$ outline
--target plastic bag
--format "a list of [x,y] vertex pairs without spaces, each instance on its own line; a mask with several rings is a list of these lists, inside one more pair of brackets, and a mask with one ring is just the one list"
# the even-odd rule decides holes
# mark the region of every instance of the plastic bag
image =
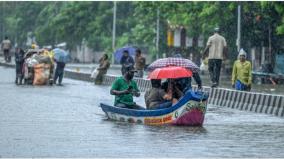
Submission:
[[98,68],[94,69],[92,73],[91,74],[91,78],[96,78],[97,75],[99,71],[96,69]]
[[26,62],[28,65],[28,67],[32,67],[36,65],[37,63],[38,65],[38,61],[36,59],[32,58],[28,58],[27,57]]
[[200,70],[203,71],[209,70],[208,69],[208,65],[205,65],[203,61],[202,62],[200,66]]

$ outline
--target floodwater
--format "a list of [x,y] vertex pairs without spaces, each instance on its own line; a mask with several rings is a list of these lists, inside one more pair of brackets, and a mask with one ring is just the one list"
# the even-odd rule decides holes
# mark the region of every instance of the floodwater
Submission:
[[[98,106],[100,102],[112,103],[113,97],[109,95],[109,86],[95,86],[91,83],[67,79],[63,80],[64,86],[17,86],[13,83],[14,79],[14,70],[2,67],[0,68],[0,157],[117,157],[129,157],[133,158],[142,157],[270,157],[284,157],[284,118],[276,117],[270,115],[258,114],[209,105],[203,127],[152,126],[109,121]],[[144,100],[140,98],[135,100],[141,104]]]

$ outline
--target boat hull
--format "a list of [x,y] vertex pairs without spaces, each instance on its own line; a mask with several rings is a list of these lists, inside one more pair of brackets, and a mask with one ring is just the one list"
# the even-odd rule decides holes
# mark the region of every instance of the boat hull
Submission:
[[111,106],[105,104],[101,104],[101,108],[106,114],[109,119],[117,121],[135,123],[143,124],[148,125],[165,125],[169,124],[171,125],[194,126],[202,126],[204,119],[207,107],[207,102],[208,96],[199,96],[191,92],[184,97],[176,104],[170,108],[154,110],[138,110],[122,108]]

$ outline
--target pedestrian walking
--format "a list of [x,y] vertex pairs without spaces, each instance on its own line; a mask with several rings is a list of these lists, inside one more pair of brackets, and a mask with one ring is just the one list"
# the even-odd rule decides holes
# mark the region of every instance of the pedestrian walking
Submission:
[[236,89],[237,90],[245,91],[249,91],[251,90],[252,76],[252,69],[251,62],[247,60],[246,59],[247,54],[246,53],[243,49],[241,49],[238,56],[239,59],[234,62],[232,74],[232,87]]
[[16,48],[15,57],[16,71],[16,75],[15,84],[19,85],[17,84],[20,84],[21,86],[23,78],[24,77],[23,72],[24,57],[25,51],[24,53],[23,49],[19,48]]
[[99,68],[97,68],[98,73],[95,79],[95,83],[96,85],[100,85],[103,81],[103,77],[107,72],[108,68],[109,70],[110,64],[110,63],[108,59],[108,55],[106,54],[104,54],[102,58],[101,57],[99,61],[100,65],[99,63]]
[[6,38],[2,41],[1,45],[1,49],[3,50],[5,62],[10,62],[11,60],[10,54],[10,50],[12,45],[11,46],[11,41],[9,40],[7,36],[4,37]]
[[137,74],[136,72],[135,77],[143,78],[144,73],[144,69],[146,62],[145,57],[142,56],[141,51],[142,50],[138,49],[136,50],[135,61],[135,69],[137,70]]
[[134,60],[129,54],[128,50],[124,50],[123,52],[123,56],[121,58],[120,63],[122,66],[121,70],[122,74],[123,76],[126,71],[126,68],[130,67],[134,67]]
[[204,51],[203,52],[203,58],[204,60],[208,52],[208,67],[210,78],[212,83],[212,87],[217,87],[219,84],[219,80],[222,63],[222,61],[225,57],[226,59],[227,51],[227,44],[225,38],[219,34],[219,28],[215,28],[214,31],[214,35],[210,36],[207,42],[207,45]]
[[52,50],[54,58],[54,60],[56,63],[56,67],[54,76],[53,81],[54,85],[55,84],[57,83],[57,79],[58,79],[58,85],[61,86],[62,86],[62,82],[64,74],[64,70],[66,63],[70,61],[70,57],[69,52],[65,51],[66,49],[66,45],[60,45],[62,46],[57,46],[60,48],[56,48]]

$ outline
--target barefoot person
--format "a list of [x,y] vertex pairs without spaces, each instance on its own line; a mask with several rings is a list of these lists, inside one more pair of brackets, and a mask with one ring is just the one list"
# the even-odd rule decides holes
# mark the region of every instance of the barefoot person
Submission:
[[232,74],[232,87],[236,89],[237,90],[246,91],[250,91],[251,87],[252,79],[252,69],[251,62],[247,60],[246,59],[246,52],[242,49],[241,49],[238,56],[239,56],[239,60],[236,60],[234,63]]

